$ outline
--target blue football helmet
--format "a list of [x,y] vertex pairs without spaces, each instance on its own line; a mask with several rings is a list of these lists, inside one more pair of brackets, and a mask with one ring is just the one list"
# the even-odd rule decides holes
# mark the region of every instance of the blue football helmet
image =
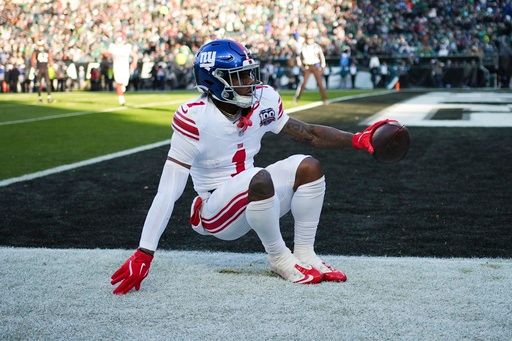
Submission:
[[[242,108],[250,108],[255,100],[255,86],[261,84],[259,71],[260,67],[259,62],[252,59],[250,51],[241,44],[233,40],[219,39],[206,43],[200,48],[195,57],[194,68],[194,72],[198,90],[204,93],[210,94],[215,99],[223,102],[230,103]],[[248,85],[240,85],[244,72],[248,72],[253,80],[252,84]],[[235,89],[251,87],[250,95],[240,95]],[[240,93],[247,93],[245,90]]]

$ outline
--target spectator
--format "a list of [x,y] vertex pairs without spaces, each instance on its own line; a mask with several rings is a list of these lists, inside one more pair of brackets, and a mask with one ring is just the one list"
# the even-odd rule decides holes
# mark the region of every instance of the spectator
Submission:
[[444,88],[444,79],[443,81],[444,76],[444,72],[443,67],[444,69],[444,64],[437,60],[433,59],[432,62],[432,74],[434,83],[434,87],[439,88]]
[[350,50],[347,48],[345,48],[342,53],[340,57],[340,78],[341,76],[340,87],[342,88],[346,88],[348,87],[347,82],[347,77],[349,76],[350,72],[349,68],[350,66]]
[[76,65],[72,62],[67,65],[66,70],[66,75],[69,80],[69,84],[66,89],[74,90],[78,85],[78,74],[77,72]]
[[380,82],[384,88],[385,87],[386,87],[388,83],[390,74],[388,66],[386,62],[383,62],[380,66],[380,74],[381,78]]
[[8,90],[11,92],[17,93],[18,91],[17,87],[19,79],[19,71],[16,65],[10,64],[8,64],[6,70],[6,75],[5,79],[6,79],[8,86]]
[[357,62],[354,60],[353,60],[350,65],[350,66],[349,70],[351,79],[352,89],[355,89],[356,87],[357,68]]
[[[500,52],[504,61],[499,73],[502,85],[510,81],[508,62],[510,58],[503,46],[510,46],[512,34],[511,1],[467,1],[457,0],[417,1],[372,1],[364,0],[352,1],[326,0],[321,3],[309,0],[286,0],[271,2],[265,0],[243,1],[239,3],[207,0],[199,2],[192,1],[115,0],[111,1],[91,0],[86,3],[78,1],[29,1],[17,6],[10,4],[10,24],[1,26],[0,65],[5,66],[12,57],[30,58],[33,39],[44,33],[54,51],[66,51],[71,61],[77,64],[101,61],[101,51],[107,48],[111,37],[118,31],[126,29],[128,37],[138,52],[140,58],[145,54],[151,62],[175,63],[181,80],[192,81],[191,69],[180,63],[194,54],[198,47],[206,41],[223,36],[239,37],[250,45],[253,53],[261,57],[292,58],[303,41],[297,32],[309,32],[323,38],[318,42],[327,55],[338,56],[348,47],[353,57],[368,59],[371,54],[382,56],[446,56],[472,54],[472,46],[487,56]],[[507,73],[501,73],[505,65]]]
[[269,85],[273,87],[274,89],[278,87],[276,83],[277,79],[277,72],[275,67],[272,61],[267,61],[264,65],[261,71],[262,75],[262,79],[264,83]]
[[323,70],[323,74],[325,82],[326,89],[329,89],[329,80],[331,72],[331,67],[330,65],[326,65]]
[[100,70],[97,68],[92,68],[90,72],[91,90],[93,91],[97,91],[101,90],[101,77]]
[[164,67],[163,63],[159,63],[155,65],[154,72],[153,89],[156,90],[164,90],[165,80],[165,74]]
[[292,79],[293,89],[297,89],[300,83],[300,66],[296,63],[294,63],[292,67]]
[[1,88],[0,86],[0,91],[6,93],[8,89],[7,82],[5,78],[5,68],[1,63],[0,66],[0,82]]
[[112,64],[108,57],[108,54],[104,53],[102,53],[101,61],[100,64],[101,86],[103,90],[113,91],[113,75]]
[[57,82],[57,89],[55,90],[63,92],[65,91],[65,86],[66,78],[65,76],[66,72],[66,68],[65,63],[61,60],[56,63],[55,70]]
[[370,56],[369,66],[371,77],[371,81],[374,89],[377,87],[377,77],[379,76],[380,70],[380,62],[379,58],[375,55]]

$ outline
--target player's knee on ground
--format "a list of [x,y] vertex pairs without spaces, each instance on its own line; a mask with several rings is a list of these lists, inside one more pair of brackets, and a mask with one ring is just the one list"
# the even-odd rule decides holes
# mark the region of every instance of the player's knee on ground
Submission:
[[302,185],[320,179],[324,175],[323,171],[321,167],[320,161],[312,157],[308,157],[302,160],[297,169],[295,179],[293,190],[296,191],[298,187]]
[[250,182],[249,187],[249,192],[248,199],[251,203],[251,201],[263,200],[272,197],[274,194],[274,187],[271,176],[269,172],[265,170],[261,170],[254,175]]

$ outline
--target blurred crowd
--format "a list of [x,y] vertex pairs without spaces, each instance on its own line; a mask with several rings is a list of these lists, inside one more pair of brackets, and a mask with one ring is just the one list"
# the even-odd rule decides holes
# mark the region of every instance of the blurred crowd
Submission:
[[179,0],[41,0],[37,1],[5,0],[0,15],[0,66],[0,77],[6,77],[8,71],[17,68],[16,72],[28,78],[29,72],[23,69],[37,40],[44,39],[53,52],[56,63],[61,63],[63,68],[70,63],[106,62],[102,54],[118,33],[123,33],[129,42],[135,46],[141,62],[153,62],[154,66],[150,73],[155,81],[159,74],[172,72],[176,82],[181,79],[180,72],[187,76],[197,48],[208,40],[221,37],[237,39],[245,44],[262,59],[272,58],[292,61],[306,34],[314,34],[327,57],[339,58],[343,52],[349,51],[353,57],[370,59],[371,55],[388,56],[434,56],[469,55],[512,54],[510,46],[512,39],[512,2],[503,0],[429,0],[323,0],[240,0],[236,1],[218,0],[185,1]]

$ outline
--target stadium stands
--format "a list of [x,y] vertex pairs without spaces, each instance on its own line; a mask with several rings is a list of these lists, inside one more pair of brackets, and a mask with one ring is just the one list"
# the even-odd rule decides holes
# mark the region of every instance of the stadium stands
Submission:
[[[103,60],[102,54],[117,32],[123,31],[138,50],[147,71],[143,74],[142,64],[132,83],[133,87],[162,88],[161,77],[155,82],[158,69],[165,73],[164,88],[187,87],[191,84],[190,66],[194,51],[205,41],[214,37],[231,37],[244,42],[260,57],[266,59],[270,56],[280,67],[274,68],[277,76],[287,75],[292,79],[293,59],[306,31],[315,33],[332,65],[339,66],[339,57],[343,50],[349,49],[352,58],[357,60],[359,70],[367,69],[370,56],[374,55],[385,61],[396,75],[400,72],[399,68],[409,70],[421,64],[430,66],[409,76],[409,84],[417,86],[439,86],[449,84],[461,86],[509,86],[512,69],[512,5],[510,1],[414,0],[375,1],[363,0],[328,0],[320,2],[307,0],[260,0],[228,2],[214,1],[142,0],[92,1],[63,0],[46,2],[10,0],[5,2],[1,10],[0,36],[3,43],[0,47],[0,91],[30,91],[30,69],[27,62],[36,39],[45,39],[54,51],[57,67],[56,74],[61,75],[60,89],[69,88],[72,80],[76,87],[90,86],[90,62],[99,63]],[[431,71],[430,60],[439,57],[451,62],[440,62],[447,73],[455,73],[450,69],[454,64],[460,69],[469,66],[465,79],[446,82],[433,76],[426,77]],[[109,89],[109,66],[100,70],[103,88]],[[71,63],[73,68],[71,76],[67,70]],[[63,77],[67,78],[66,87],[62,81]],[[471,78],[475,72],[479,75]]]

